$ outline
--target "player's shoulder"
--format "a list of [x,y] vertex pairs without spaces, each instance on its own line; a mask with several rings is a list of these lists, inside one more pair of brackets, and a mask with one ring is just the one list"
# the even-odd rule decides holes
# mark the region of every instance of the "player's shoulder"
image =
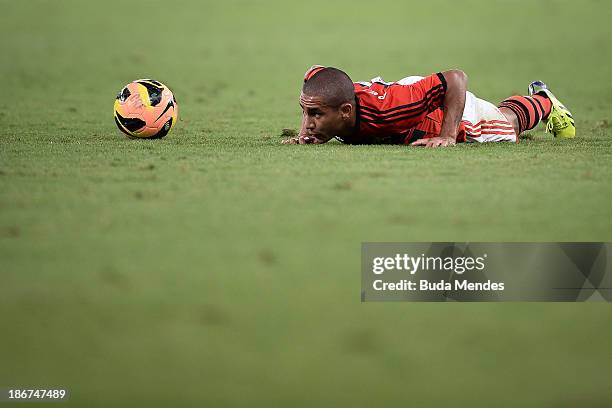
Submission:
[[385,98],[385,86],[381,84],[377,83],[362,81],[364,82],[355,82],[354,85],[355,95],[359,103],[360,107],[371,108],[376,108],[381,105],[381,101]]
[[399,82],[389,82],[385,81],[380,77],[376,77],[369,81],[355,82],[354,85],[355,94],[360,106],[364,110],[375,111],[379,111],[383,109],[393,108],[398,103],[405,103],[406,98],[403,94],[402,90],[406,85]]

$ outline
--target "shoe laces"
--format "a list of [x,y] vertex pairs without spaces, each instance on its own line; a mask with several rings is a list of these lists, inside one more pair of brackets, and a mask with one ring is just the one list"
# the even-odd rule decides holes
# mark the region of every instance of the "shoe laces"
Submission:
[[547,122],[546,120],[545,128],[545,132],[548,133],[552,133],[554,129],[553,121],[551,117]]
[[546,123],[545,132],[556,134],[558,132],[568,127],[571,123],[569,119],[564,112],[561,111],[557,108],[553,108],[553,113],[552,111],[547,122]]

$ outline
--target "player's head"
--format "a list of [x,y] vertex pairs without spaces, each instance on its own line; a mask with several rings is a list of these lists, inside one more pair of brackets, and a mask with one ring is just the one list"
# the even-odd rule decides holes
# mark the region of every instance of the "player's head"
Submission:
[[305,117],[304,125],[310,137],[314,137],[318,143],[325,143],[335,136],[342,136],[349,132],[354,124],[355,106],[355,96],[353,83],[349,76],[339,69],[328,67],[321,67],[311,75],[306,78],[302,90],[300,101]]

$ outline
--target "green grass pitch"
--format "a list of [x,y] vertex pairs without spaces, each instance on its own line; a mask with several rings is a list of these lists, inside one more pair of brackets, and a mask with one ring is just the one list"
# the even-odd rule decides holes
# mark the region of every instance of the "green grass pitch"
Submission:
[[[312,407],[452,406],[591,407],[612,405],[610,343],[612,310],[608,304],[360,304],[360,244],[365,241],[612,241],[612,170],[610,53],[610,1],[349,1],[80,1],[0,1],[0,72],[2,79],[0,113],[0,387],[64,386],[72,391],[67,406],[109,407],[130,406],[269,406]],[[299,126],[298,96],[303,72],[314,63],[342,67],[357,81],[382,75],[387,81],[459,67],[469,74],[469,90],[495,104],[511,94],[525,94],[528,82],[542,78],[573,112],[579,129],[576,140],[555,140],[538,128],[519,144],[466,145],[432,150],[394,146],[349,147],[335,142],[320,146],[281,146],[281,129]],[[164,82],[174,91],[180,106],[179,124],[165,139],[154,141],[127,140],[116,128],[111,113],[115,95],[125,83],[144,76]]]

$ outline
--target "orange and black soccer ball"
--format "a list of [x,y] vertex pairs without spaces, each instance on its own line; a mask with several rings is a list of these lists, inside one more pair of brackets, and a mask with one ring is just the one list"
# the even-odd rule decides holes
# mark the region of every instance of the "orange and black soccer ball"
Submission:
[[117,95],[114,106],[114,119],[119,129],[130,138],[143,138],[150,139],[161,138],[167,135],[176,123],[178,118],[178,106],[173,94],[168,87],[157,81],[149,79],[140,79],[127,84]]

